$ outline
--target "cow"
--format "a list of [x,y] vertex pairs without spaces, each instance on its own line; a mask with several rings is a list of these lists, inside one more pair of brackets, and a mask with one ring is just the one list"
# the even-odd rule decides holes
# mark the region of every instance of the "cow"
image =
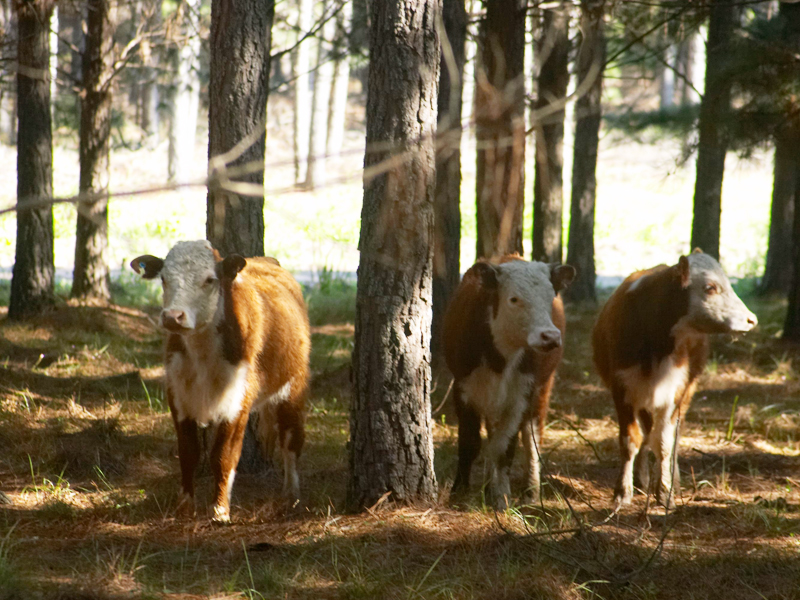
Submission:
[[446,311],[443,327],[443,346],[446,363],[454,378],[453,392],[458,419],[458,467],[453,489],[456,493],[468,489],[471,467],[481,448],[481,422],[485,423],[488,435],[485,455],[492,468],[492,490],[496,506],[501,508],[507,505],[510,494],[509,472],[517,442],[518,432],[522,433],[526,464],[526,486],[524,499],[530,502],[538,500],[540,484],[540,446],[555,373],[562,357],[565,332],[565,318],[563,305],[558,293],[575,278],[575,269],[570,266],[525,261],[517,255],[508,255],[492,261],[480,260],[465,273]]
[[757,324],[757,318],[735,293],[727,276],[716,260],[698,249],[672,266],[662,265],[633,273],[616,289],[600,312],[593,331],[593,357],[598,373],[611,392],[619,422],[619,442],[622,466],[615,490],[614,503],[616,510],[631,501],[634,487],[634,469],[641,489],[649,494],[650,478],[648,448],[655,454],[655,490],[657,502],[668,508],[673,506],[680,484],[677,456],[680,417],[685,416],[708,357],[709,334],[747,332]]
[[163,259],[146,254],[131,261],[132,268],[148,280],[160,275],[163,286],[163,308],[159,321],[167,334],[165,349],[166,394],[177,436],[182,484],[180,510],[194,514],[194,473],[201,455],[197,428],[215,426],[216,431],[210,457],[215,486],[213,521],[224,524],[230,522],[230,497],[249,414],[258,411],[258,434],[264,450],[269,454],[277,444],[283,454],[284,492],[291,500],[299,497],[298,459],[304,443],[304,406],[309,384],[310,331],[307,312],[299,283],[272,258],[244,258],[235,254],[223,259],[208,241],[179,241]]

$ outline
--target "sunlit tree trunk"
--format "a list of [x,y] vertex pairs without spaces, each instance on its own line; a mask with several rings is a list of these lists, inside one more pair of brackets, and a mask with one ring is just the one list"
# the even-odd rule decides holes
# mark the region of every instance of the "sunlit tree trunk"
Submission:
[[602,111],[601,105],[605,56],[604,4],[602,0],[581,0],[581,43],[577,63],[578,89],[582,92],[576,104],[575,111],[576,124],[575,128],[572,182],[572,190],[567,263],[576,267],[578,275],[575,281],[566,291],[567,297],[575,301],[596,300],[595,284],[594,229],[597,159]]
[[548,262],[561,262],[563,258],[563,147],[566,98],[569,79],[569,10],[563,3],[559,6],[543,10],[542,28],[537,49],[537,58],[540,62],[538,81],[538,90],[535,113],[540,115],[534,124],[536,132],[535,176],[533,210],[532,259]]
[[786,294],[790,291],[794,267],[792,259],[792,233],[795,204],[795,193],[798,186],[798,176],[800,139],[787,135],[781,135],[776,139],[774,157],[774,174],[766,266],[759,290],[762,294]]
[[441,328],[445,310],[452,294],[460,280],[460,256],[461,226],[460,201],[461,174],[462,98],[467,18],[464,0],[443,0],[443,19],[447,42],[443,41],[443,49],[439,81],[437,135],[440,146],[436,159],[436,187],[434,205],[434,238],[432,352],[437,355],[441,346]]
[[348,42],[348,34],[352,26],[352,0],[345,0],[336,21],[337,57],[335,61],[332,91],[331,109],[329,119],[327,146],[327,153],[331,155],[340,153],[343,147],[344,138],[346,127],[346,118],[350,73],[350,60]]
[[328,120],[334,69],[334,64],[331,58],[331,43],[336,33],[336,21],[332,18],[326,18],[332,13],[333,3],[329,0],[323,3],[323,13],[322,17],[327,19],[318,35],[318,44],[317,63],[314,75],[314,82],[312,108],[312,118],[309,142],[308,170],[305,185],[306,189],[313,189],[318,186],[324,185],[326,174],[326,151],[328,127]]
[[12,278],[8,318],[19,319],[40,313],[52,306],[54,289],[53,214],[51,204],[24,208],[26,202],[40,202],[52,197],[52,137],[50,103],[49,58],[49,26],[54,4],[51,0],[26,1],[15,0],[18,21],[17,54],[20,63],[17,72],[18,116],[17,139],[17,195],[18,203],[16,249]]
[[[160,140],[160,117],[158,109],[160,98],[158,83],[158,63],[160,52],[152,44],[148,44],[148,52],[143,58],[146,65],[143,69],[144,80],[141,86],[141,126],[147,144],[152,147],[156,146]],[[146,10],[145,16],[148,20],[150,29],[158,29],[161,25],[162,0],[146,0],[143,4]],[[196,3],[199,10],[199,0],[191,0],[191,3]],[[196,124],[196,110],[195,112],[195,128]],[[185,53],[182,48],[180,53]]]
[[[87,27],[83,65],[83,92],[81,100],[81,116],[79,149],[80,161],[80,193],[90,195],[107,193],[109,185],[109,142],[111,122],[113,64],[113,36],[116,18],[116,9],[112,7],[112,0],[87,0]],[[109,280],[109,270],[107,262],[108,234],[108,198],[78,203],[78,211],[73,282],[71,295],[78,298],[106,300],[110,299]]]
[[[17,120],[16,107],[16,93],[11,84],[7,86],[0,86],[0,141],[9,144],[15,144]],[[0,41],[0,52],[10,60],[16,60],[17,48],[17,21],[16,14],[12,7],[12,0],[1,0],[0,5],[0,26],[5,34]]]
[[433,136],[436,124],[440,48],[435,16],[440,9],[439,0],[388,0],[372,5],[365,169],[374,169],[393,156],[406,152],[404,160],[364,181],[353,365],[354,386],[350,422],[350,478],[347,503],[353,508],[370,507],[387,492],[394,501],[434,500],[438,494],[433,466],[433,443],[430,410],[430,320],[433,244],[433,207],[435,188],[435,156]]
[[698,129],[699,135],[691,243],[692,248],[698,247],[711,256],[719,259],[719,248],[721,217],[721,199],[725,159],[728,144],[724,130],[730,115],[731,99],[731,89],[733,74],[729,65],[730,47],[738,13],[738,0],[711,0],[706,64],[705,91],[701,104]]
[[[304,39],[296,49],[294,54],[294,133],[293,137],[295,172],[295,184],[305,183],[308,173],[309,144],[312,110],[312,95],[309,87],[310,79],[309,75],[310,61],[311,39]],[[297,21],[298,39],[302,39],[312,28],[313,16],[313,0],[298,0]]]
[[524,108],[524,52],[526,3],[521,0],[494,0],[486,4],[486,13],[481,35],[481,63],[477,76],[476,105],[477,139],[478,143],[476,184],[477,256],[482,257],[523,251],[522,238],[523,225],[525,129]]

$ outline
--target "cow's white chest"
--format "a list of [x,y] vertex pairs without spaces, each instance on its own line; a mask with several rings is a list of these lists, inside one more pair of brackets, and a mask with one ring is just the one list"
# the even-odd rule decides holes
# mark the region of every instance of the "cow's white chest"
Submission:
[[190,349],[183,353],[176,353],[171,356],[166,368],[168,384],[173,393],[173,402],[179,419],[191,418],[203,426],[224,421],[232,421],[240,414],[245,400],[250,372],[250,366],[246,361],[233,366],[220,356],[211,360]]
[[534,383],[533,375],[519,373],[519,368],[524,352],[520,350],[511,357],[502,373],[497,373],[484,364],[475,369],[472,373],[461,382],[461,391],[465,401],[477,409],[491,427],[496,427],[504,421],[518,421],[527,406],[529,396]]
[[649,376],[644,375],[639,366],[632,367],[618,371],[617,376],[626,387],[626,400],[637,410],[645,409],[652,413],[658,413],[664,411],[670,412],[675,405],[677,395],[684,390],[688,380],[688,364],[676,366],[672,356],[668,356],[658,364]]

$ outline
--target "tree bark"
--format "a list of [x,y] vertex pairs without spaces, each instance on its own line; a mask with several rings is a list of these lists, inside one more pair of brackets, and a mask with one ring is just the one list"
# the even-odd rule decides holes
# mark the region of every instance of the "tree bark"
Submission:
[[464,0],[443,0],[443,21],[448,44],[443,43],[439,83],[437,131],[440,147],[436,157],[436,184],[434,206],[433,308],[431,353],[437,357],[441,346],[441,328],[445,311],[450,298],[460,279],[460,253],[461,231],[460,196],[461,179],[462,95],[463,88],[467,18]]
[[[792,235],[792,263],[795,267],[793,273],[791,285],[788,297],[788,305],[785,323],[784,324],[783,339],[797,343],[800,343],[800,275],[800,269],[796,268],[800,263],[800,210],[794,210],[792,224],[793,224]],[[794,193],[795,199],[800,191],[800,177],[795,177],[794,186]],[[799,165],[795,163],[795,169]]]
[[706,65],[705,93],[701,102],[698,130],[699,136],[691,243],[692,248],[699,248],[715,258],[719,259],[719,249],[721,214],[721,198],[725,159],[728,143],[724,129],[730,114],[732,74],[729,64],[730,46],[738,13],[736,0],[711,0]]
[[795,193],[798,177],[800,139],[790,135],[780,135],[775,142],[773,189],[768,246],[765,269],[759,289],[761,294],[789,294],[794,268],[792,258],[792,235],[795,201]]
[[24,208],[26,202],[36,202],[52,197],[52,143],[49,70],[49,25],[54,5],[51,0],[39,0],[34,3],[15,0],[18,19],[17,54],[19,62],[17,74],[18,115],[17,144],[17,196],[18,200],[16,250],[8,315],[9,319],[21,319],[38,314],[52,306],[54,298],[54,242],[52,205]]
[[[324,185],[326,174],[326,151],[330,102],[334,71],[334,64],[331,58],[331,42],[335,35],[336,27],[336,21],[332,18],[328,18],[318,35],[318,42],[317,63],[314,75],[314,85],[312,107],[312,118],[309,141],[308,169],[305,184],[306,189],[312,190],[317,186]],[[332,1],[322,2],[323,10],[323,18],[331,14],[333,8]]]
[[[16,127],[17,123],[16,104],[16,95],[13,84],[6,86],[0,86],[0,141],[10,145],[16,144]],[[0,25],[4,34],[0,42],[0,52],[9,60],[16,60],[17,46],[17,17],[10,0],[1,0],[0,5]]]
[[[312,107],[312,96],[309,88],[310,52],[310,40],[306,39],[297,46],[294,55],[294,134],[293,144],[294,148],[295,184],[304,184],[307,178]],[[297,33],[299,40],[312,29],[313,13],[313,0],[298,0]]]
[[565,107],[569,74],[568,68],[570,44],[569,39],[569,16],[568,9],[562,2],[561,6],[543,10],[543,25],[537,49],[538,60],[540,61],[536,113],[542,115],[534,124],[536,131],[536,152],[533,215],[532,258],[539,261],[560,263],[563,259],[563,150]]
[[200,91],[200,82],[199,75],[201,42],[199,30],[199,17],[201,0],[187,0],[179,5],[183,13],[183,31],[186,39],[180,46],[176,58],[177,73],[175,79],[175,90],[172,96],[168,154],[168,179],[173,182],[186,183],[191,179],[190,172],[193,161],[196,138]]
[[354,509],[371,506],[387,492],[391,501],[435,500],[437,488],[433,465],[433,445],[430,407],[430,323],[435,177],[435,154],[434,141],[440,49],[435,17],[440,7],[438,0],[392,0],[372,5],[365,168],[368,172],[392,157],[404,157],[387,171],[365,176],[361,231],[353,366],[354,388],[350,422],[350,477],[347,503]]
[[329,118],[328,135],[326,148],[329,155],[337,154],[342,151],[346,127],[346,115],[350,75],[350,60],[348,42],[348,34],[352,27],[352,1],[345,0],[341,10],[337,16],[336,24],[337,54],[334,69],[334,80],[332,88],[332,95],[331,110]]
[[477,208],[477,257],[487,257],[523,251],[522,239],[524,198],[524,152],[525,148],[524,89],[524,41],[527,3],[522,0],[492,0],[486,3],[486,14],[482,29],[481,46],[482,61],[477,75],[476,112],[478,151],[477,156],[476,192]]
[[[80,180],[79,189],[82,194],[107,194],[109,187],[109,147],[112,101],[112,82],[114,59],[113,52],[113,36],[116,19],[116,9],[112,8],[110,0],[87,0],[87,29],[83,61],[83,94],[81,100],[81,115],[79,149],[80,165]],[[76,298],[106,301],[110,299],[110,276],[107,262],[108,234],[108,197],[94,201],[80,202],[78,206],[74,271],[71,295]]]
[[578,275],[575,281],[566,291],[566,297],[573,301],[596,301],[595,281],[596,277],[594,253],[594,225],[596,190],[596,169],[602,110],[603,73],[605,58],[604,2],[596,0],[581,0],[581,26],[582,38],[577,63],[578,89],[586,88],[575,104],[576,124],[574,143],[571,204],[567,262],[576,268]]

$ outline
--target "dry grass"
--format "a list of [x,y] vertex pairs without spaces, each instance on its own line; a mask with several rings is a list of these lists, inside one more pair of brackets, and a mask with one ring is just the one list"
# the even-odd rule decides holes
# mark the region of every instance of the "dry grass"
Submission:
[[[399,508],[388,503],[362,515],[343,514],[347,467],[349,371],[352,325],[323,324],[314,328],[314,389],[308,424],[308,446],[301,462],[304,503],[293,510],[280,501],[278,473],[239,476],[234,491],[232,526],[213,527],[202,513],[209,503],[210,478],[205,471],[199,482],[200,519],[176,519],[178,452],[161,392],[160,335],[145,313],[134,309],[64,306],[42,320],[25,325],[0,322],[0,489],[12,502],[0,507],[0,599],[21,598],[492,598],[676,598],[797,598],[800,588],[800,387],[796,369],[800,352],[774,339],[783,307],[774,303],[755,303],[761,331],[736,341],[716,340],[714,358],[685,422],[681,450],[683,492],[676,511],[667,515],[638,495],[632,507],[607,522],[618,464],[615,423],[610,401],[590,366],[589,332],[596,310],[570,307],[568,350],[554,398],[552,415],[543,450],[547,472],[544,500],[538,507],[518,507],[498,516],[486,506],[479,488],[457,502],[448,498],[455,462],[456,428],[450,405],[435,415],[436,467],[442,493],[437,505]],[[436,370],[435,407],[450,383],[446,372]],[[518,464],[513,484],[518,491],[522,480]]]

